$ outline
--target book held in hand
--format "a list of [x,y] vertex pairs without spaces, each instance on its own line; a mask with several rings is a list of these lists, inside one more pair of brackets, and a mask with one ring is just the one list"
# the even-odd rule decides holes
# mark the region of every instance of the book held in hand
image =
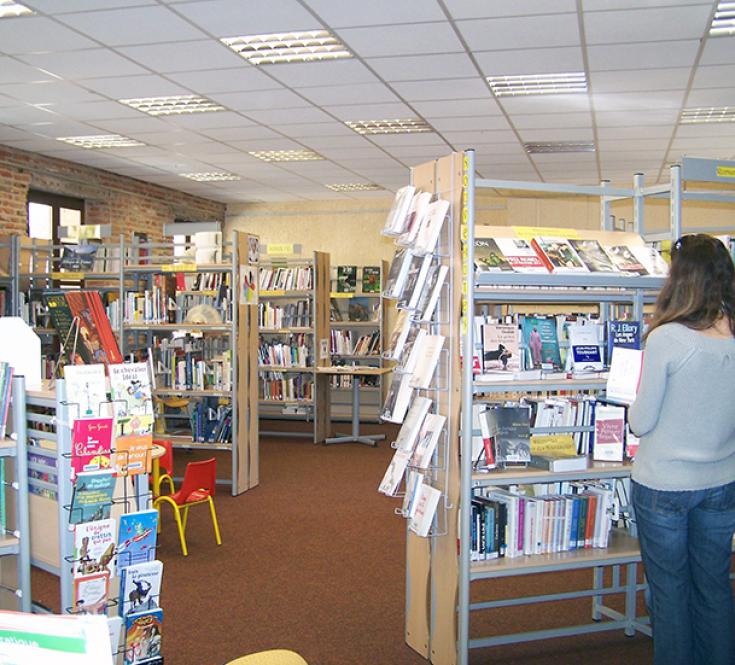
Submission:
[[617,347],[620,348],[641,349],[641,321],[616,320],[608,321],[607,350],[607,363],[611,363],[613,348]]

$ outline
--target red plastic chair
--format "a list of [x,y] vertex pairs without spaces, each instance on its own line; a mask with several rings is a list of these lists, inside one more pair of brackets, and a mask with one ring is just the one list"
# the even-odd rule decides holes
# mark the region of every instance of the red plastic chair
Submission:
[[173,452],[173,448],[171,440],[165,439],[154,439],[152,444],[164,447],[165,453],[157,460],[158,464],[159,472],[157,479],[152,474],[150,479],[152,485],[153,497],[155,498],[161,495],[161,485],[165,480],[169,486],[169,494],[174,494],[175,488],[173,478],[174,469]]
[[185,533],[189,509],[193,506],[208,503],[212,520],[217,545],[221,545],[221,539],[213,499],[216,487],[216,459],[212,458],[204,461],[188,463],[185,472],[181,487],[178,492],[157,497],[154,501],[154,506],[159,512],[158,531],[161,527],[161,503],[167,503],[172,506],[179,534],[183,555],[187,557],[188,553],[185,537]]

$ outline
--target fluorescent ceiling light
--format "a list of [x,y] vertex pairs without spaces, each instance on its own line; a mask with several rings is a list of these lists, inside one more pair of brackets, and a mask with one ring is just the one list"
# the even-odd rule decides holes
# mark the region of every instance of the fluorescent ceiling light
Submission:
[[267,162],[280,162],[303,161],[312,161],[325,159],[321,155],[309,150],[275,150],[273,151],[254,151],[247,153],[252,156]]
[[735,35],[735,2],[719,2],[716,9],[709,32],[709,36],[726,36]]
[[187,114],[208,112],[225,111],[224,107],[209,99],[195,95],[182,95],[180,96],[166,96],[145,98],[125,99],[117,100],[121,103],[153,116]]
[[298,62],[308,62],[349,58],[353,57],[352,53],[335,37],[326,30],[314,30],[310,31],[255,35],[226,38],[219,39],[221,42],[252,64],[280,64]]
[[118,148],[144,146],[145,144],[139,141],[115,134],[107,135],[95,135],[67,137],[60,137],[56,140],[63,142],[79,147],[90,149],[95,149]]
[[359,134],[364,135],[398,134],[411,133],[422,133],[434,131],[433,128],[424,121],[419,119],[395,119],[391,120],[346,121],[345,124]]
[[0,0],[0,18],[9,18],[23,16],[33,15],[36,13],[29,8],[19,3],[17,3],[11,0]]
[[487,77],[487,81],[495,97],[510,96],[552,94],[579,93],[587,91],[587,84],[585,72],[573,72],[571,73],[508,76]]
[[684,109],[681,118],[681,123],[686,124],[715,123],[722,122],[735,122],[735,107],[723,106],[725,107],[705,107]]
[[328,184],[324,187],[336,192],[349,192],[372,191],[379,191],[385,189],[381,186],[376,184],[352,183],[342,183],[340,184]]
[[559,142],[549,141],[547,142],[538,142],[524,143],[524,147],[527,153],[532,154],[555,153],[595,152],[595,146],[589,142],[583,142],[561,141]]
[[225,172],[202,172],[200,173],[180,173],[179,176],[199,182],[235,181],[242,179],[238,175]]

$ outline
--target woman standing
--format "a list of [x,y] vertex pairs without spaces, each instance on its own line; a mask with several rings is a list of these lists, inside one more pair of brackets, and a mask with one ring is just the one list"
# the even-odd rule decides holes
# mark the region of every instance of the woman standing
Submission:
[[641,439],[632,471],[632,495],[644,567],[651,592],[650,607],[653,628],[655,665],[735,665],[735,614],[730,576],[732,539],[735,532],[735,361],[735,271],[731,257],[721,240],[702,234],[683,236],[672,246],[670,275],[661,291],[647,340],[639,394],[629,412],[630,427]]

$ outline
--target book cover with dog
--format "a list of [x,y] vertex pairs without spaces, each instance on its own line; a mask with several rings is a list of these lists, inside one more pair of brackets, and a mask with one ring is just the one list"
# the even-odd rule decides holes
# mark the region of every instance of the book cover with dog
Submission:
[[121,572],[119,611],[122,616],[157,608],[159,603],[163,570],[163,562],[156,560],[126,566]]

